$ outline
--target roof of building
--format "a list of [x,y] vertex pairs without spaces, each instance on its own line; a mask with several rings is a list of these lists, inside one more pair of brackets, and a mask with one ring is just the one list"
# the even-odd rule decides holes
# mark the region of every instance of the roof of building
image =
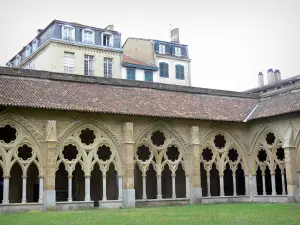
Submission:
[[154,70],[158,70],[158,67],[154,64],[147,62],[131,57],[127,55],[123,55],[122,65],[125,67],[132,67],[144,69]]
[[[33,42],[36,38],[37,39],[49,29],[52,25],[56,23],[69,24],[74,26],[78,26],[92,29],[101,30],[105,30],[105,29],[81,24],[73,22],[69,22],[55,19],[56,20],[51,21],[44,29],[39,29],[40,31],[30,42],[19,51],[16,55],[12,57],[6,65],[13,60],[14,60],[17,55],[22,53],[26,48],[26,46]],[[116,33],[120,34],[119,33],[118,31],[113,31],[109,30],[109,32]]]
[[280,115],[300,111],[300,92],[292,91],[278,94],[261,100],[258,94],[217,90],[173,85],[157,83],[125,80],[112,78],[92,77],[88,77],[80,75],[72,75],[68,74],[0,67],[0,106],[34,108],[103,113],[144,116],[178,118],[225,121],[240,122],[261,118]]
[[122,62],[125,63],[138,65],[145,66],[151,66],[156,67],[156,65],[151,63],[146,62],[138,59],[136,59],[127,55],[123,55],[123,59]]

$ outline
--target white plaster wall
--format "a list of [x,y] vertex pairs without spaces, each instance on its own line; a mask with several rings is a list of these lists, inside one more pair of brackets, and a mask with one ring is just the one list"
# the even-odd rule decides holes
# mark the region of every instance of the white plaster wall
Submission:
[[[161,83],[165,83],[179,85],[183,85],[190,86],[190,62],[188,61],[171,58],[156,56],[156,64],[159,68],[159,63],[162,62],[168,63],[169,65],[169,78],[164,78],[159,76],[159,70],[157,73],[157,82]],[[182,80],[176,79],[176,74],[175,65],[178,65],[176,64],[183,65],[185,69],[184,68],[185,76],[185,80]]]
[[[143,81],[145,81],[145,70],[141,69],[136,69],[135,67],[136,79],[136,80]],[[122,67],[122,79],[127,79],[127,67]],[[157,82],[157,76],[158,72],[154,71],[153,72],[153,82]]]

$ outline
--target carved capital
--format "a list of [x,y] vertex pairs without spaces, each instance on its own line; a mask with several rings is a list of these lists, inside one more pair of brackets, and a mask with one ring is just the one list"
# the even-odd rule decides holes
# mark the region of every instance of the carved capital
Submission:
[[56,142],[57,140],[56,125],[56,121],[54,120],[48,120],[46,124],[46,140],[44,141],[49,142]]
[[191,144],[200,145],[199,134],[199,127],[197,126],[192,126],[190,129],[190,140]]
[[124,123],[124,142],[127,143],[134,143],[133,132],[133,123],[131,122],[128,122]]

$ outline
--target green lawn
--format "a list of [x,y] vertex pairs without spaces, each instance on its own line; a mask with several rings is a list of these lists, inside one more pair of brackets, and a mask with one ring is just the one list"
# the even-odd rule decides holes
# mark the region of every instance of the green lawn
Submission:
[[192,205],[173,207],[140,208],[130,209],[104,210],[98,210],[63,212],[38,212],[16,213],[0,214],[0,225],[53,225],[62,224],[66,225],[71,224],[81,225],[112,224],[110,225],[125,224],[131,225],[138,224],[156,224],[154,225],[169,224],[171,225],[178,224],[182,225],[187,224],[189,225],[196,224],[215,225],[220,224],[237,224],[241,225],[245,224],[258,225],[260,224],[281,225],[285,224],[290,225],[300,225],[300,204],[217,204],[215,205]]

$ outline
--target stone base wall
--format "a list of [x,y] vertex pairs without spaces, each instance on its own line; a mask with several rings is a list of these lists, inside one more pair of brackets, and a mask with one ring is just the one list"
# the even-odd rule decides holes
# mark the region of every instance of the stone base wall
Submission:
[[212,197],[203,197],[202,200],[202,204],[208,204],[225,203],[238,203],[251,202],[251,201],[250,197],[246,196],[225,196],[223,197],[219,196],[216,196]]
[[105,201],[99,201],[99,208],[108,208],[112,209],[113,208],[117,209],[118,208],[122,208],[124,207],[123,202],[122,200],[109,200]]
[[35,211],[42,211],[43,209],[43,204],[39,203],[13,203],[9,204],[0,204],[0,213],[13,212],[18,212]]
[[92,201],[80,201],[76,202],[56,202],[56,210],[60,211],[77,210],[85,210],[90,209],[94,207],[94,202]]
[[136,200],[136,207],[145,207],[162,206],[170,206],[181,205],[185,205],[189,204],[189,199],[155,199],[151,200]]
[[253,202],[272,203],[287,203],[292,202],[289,199],[289,197],[285,195],[281,196],[273,196],[267,195],[265,196],[259,195],[255,196],[253,196],[252,200]]

